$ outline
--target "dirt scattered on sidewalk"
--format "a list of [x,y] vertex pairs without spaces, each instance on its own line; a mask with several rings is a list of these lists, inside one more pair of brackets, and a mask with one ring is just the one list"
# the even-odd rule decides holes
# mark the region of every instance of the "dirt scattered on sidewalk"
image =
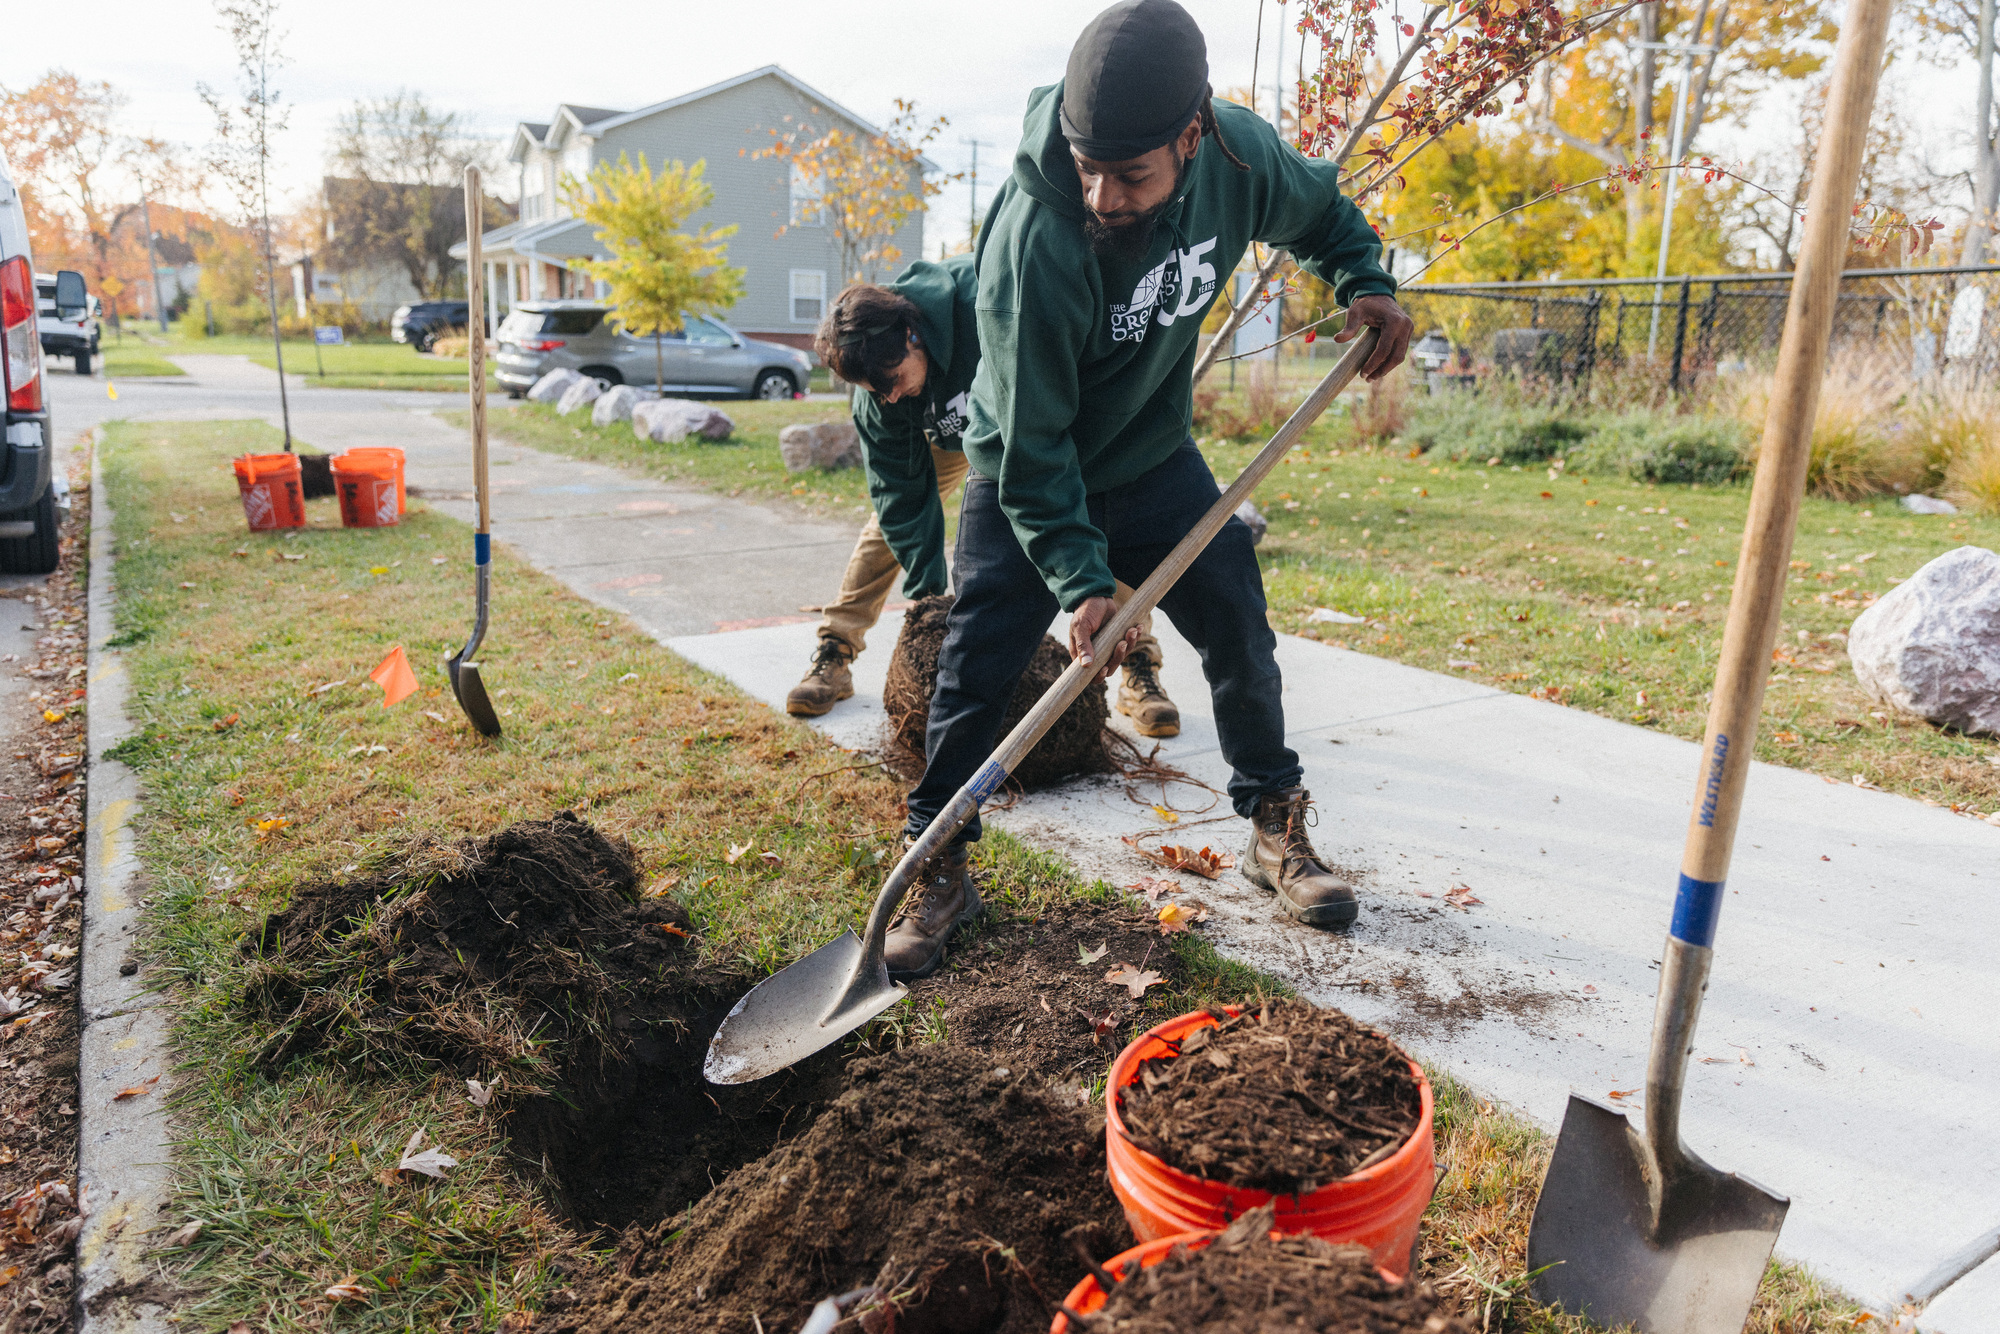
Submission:
[[1184,1171],[1211,1180],[1287,1195],[1306,1194],[1388,1157],[1409,1138],[1421,1116],[1420,1092],[1407,1055],[1387,1038],[1336,1010],[1316,1009],[1302,1001],[1270,1001],[1231,1017],[1217,1010],[1218,1026],[1194,1031],[1175,1054],[1141,1062],[1138,1081],[1119,1091],[1119,1111],[1132,1143]]
[[[892,734],[890,756],[908,779],[922,776],[925,732],[952,596],[940,595],[914,601],[906,610],[885,683],[883,699]],[[1109,717],[1106,687],[1101,682],[1089,688],[1060,716],[1012,775],[1011,782],[1024,790],[1035,790],[1077,775],[1111,772],[1117,769],[1107,728]],[[1010,732],[1070,665],[1069,650],[1045,634],[1015,690],[1000,735]]]
[[553,1300],[536,1326],[538,1334],[619,1334],[666,1329],[725,1334],[798,1330],[817,1300],[865,1286],[880,1286],[898,1309],[892,1326],[878,1315],[874,1327],[906,1334],[1026,1334],[1048,1328],[1052,1306],[1085,1272],[1064,1234],[1079,1223],[1093,1222],[1112,1238],[1130,1235],[1106,1183],[1103,1150],[1079,1105],[1051,1092],[1038,1077],[995,1064],[989,1056],[941,1044],[855,1061],[845,1091],[803,1134],[729,1177],[690,1213],[625,1235],[614,1272]]
[[1294,1330],[1342,1334],[1364,1330],[1371,1334],[1471,1334],[1472,1327],[1454,1314],[1428,1283],[1393,1284],[1382,1279],[1365,1248],[1333,1245],[1311,1234],[1271,1239],[1273,1208],[1267,1205],[1242,1215],[1212,1245],[1194,1252],[1178,1246],[1157,1265],[1122,1275],[1088,1329],[1128,1334],[1229,1334],[1244,1330]]

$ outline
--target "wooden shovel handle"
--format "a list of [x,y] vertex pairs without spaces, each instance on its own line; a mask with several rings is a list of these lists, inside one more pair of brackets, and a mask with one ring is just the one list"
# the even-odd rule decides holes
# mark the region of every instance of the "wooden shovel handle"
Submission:
[[479,167],[469,165],[464,172],[464,209],[467,232],[467,279],[469,354],[469,384],[477,517],[476,533],[482,537],[490,532],[485,370],[486,348],[482,246],[483,185]]

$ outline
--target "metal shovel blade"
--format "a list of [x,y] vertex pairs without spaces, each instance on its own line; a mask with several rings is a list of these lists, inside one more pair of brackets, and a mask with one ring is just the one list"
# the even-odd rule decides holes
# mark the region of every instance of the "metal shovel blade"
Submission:
[[447,659],[447,671],[454,694],[462,710],[479,733],[489,738],[501,735],[501,724],[484,688],[477,663],[462,661],[462,651]]
[[1533,1297],[1613,1328],[1632,1323],[1644,1334],[1741,1334],[1790,1201],[1746,1178],[1712,1168],[1677,1144],[1662,1168],[1655,1171],[1643,1134],[1617,1109],[1573,1093],[1531,1224],[1527,1258]]
[[[712,1038],[703,1068],[707,1081],[720,1084],[747,1083],[776,1073],[837,1041],[900,1001],[908,993],[903,986],[890,982],[885,968],[876,967],[877,976],[852,986],[863,951],[862,939],[851,930],[764,980],[739,999]],[[828,1014],[829,998],[840,998],[839,1008]]]

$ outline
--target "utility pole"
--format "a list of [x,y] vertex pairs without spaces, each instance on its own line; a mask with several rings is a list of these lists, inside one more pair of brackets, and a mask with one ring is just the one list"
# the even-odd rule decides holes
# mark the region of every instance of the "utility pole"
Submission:
[[974,137],[960,140],[971,148],[971,162],[969,174],[970,186],[970,194],[968,220],[968,244],[976,243],[979,227],[979,215],[977,201],[979,174],[978,160],[979,150],[984,144]]
[[154,243],[154,233],[150,223],[149,204],[147,193],[142,187],[141,203],[142,213],[142,225],[145,229],[147,254],[158,321],[162,334],[168,332],[169,324],[166,305],[163,295]]
[[2000,151],[1996,151],[1994,115],[1995,0],[1980,0],[1977,18],[1977,42],[1978,80],[1975,112],[1979,124],[1974,139],[1973,204],[1960,259],[1962,266],[1983,263],[1984,253],[1994,229],[1996,199],[2000,199]]
[[[1669,137],[1668,164],[1678,164],[1687,147],[1682,141],[1692,83],[1692,62],[1695,55],[1713,53],[1717,48],[1705,45],[1646,42],[1640,46],[1673,55],[1679,58],[1679,88],[1676,96]],[[1663,193],[1663,214],[1648,342],[1648,362],[1654,359],[1660,323],[1660,306],[1664,298],[1664,282],[1669,262],[1669,251],[1678,172],[1670,165]]]

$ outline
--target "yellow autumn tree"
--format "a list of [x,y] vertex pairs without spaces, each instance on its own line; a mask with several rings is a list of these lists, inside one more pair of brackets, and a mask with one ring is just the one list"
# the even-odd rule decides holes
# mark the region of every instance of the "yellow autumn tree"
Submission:
[[772,143],[751,156],[786,161],[794,172],[793,211],[778,235],[798,226],[825,226],[839,249],[843,277],[868,282],[893,269],[904,255],[894,235],[956,176],[928,178],[923,171],[923,150],[948,123],[941,116],[925,124],[917,114],[914,103],[898,99],[896,116],[881,134],[861,134],[837,125],[821,130],[813,122],[788,119],[784,128],[771,130]]
[[664,386],[659,344],[662,334],[681,328],[684,315],[718,313],[732,306],[743,295],[743,270],[726,264],[726,239],[738,230],[734,224],[689,229],[689,219],[710,203],[714,191],[704,182],[705,163],[669,162],[654,174],[642,153],[635,166],[623,152],[616,163],[600,163],[583,182],[567,176],[562,185],[571,214],[592,223],[611,258],[580,263],[581,269],[610,287],[614,309],[610,318],[629,333],[653,335],[656,348],[656,390]]

